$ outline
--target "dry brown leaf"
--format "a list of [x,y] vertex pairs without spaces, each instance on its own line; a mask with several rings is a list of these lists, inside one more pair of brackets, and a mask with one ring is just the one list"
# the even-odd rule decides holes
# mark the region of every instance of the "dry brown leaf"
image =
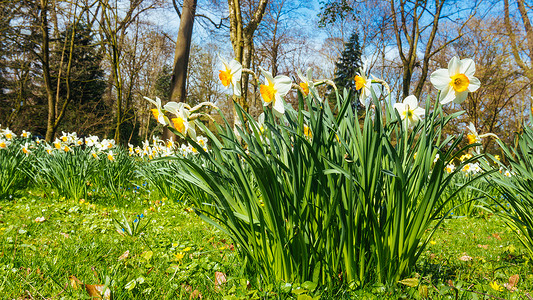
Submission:
[[220,289],[220,285],[226,282],[228,282],[227,281],[226,277],[224,273],[220,272],[216,271],[218,272],[215,272],[215,287],[218,289]]
[[477,246],[478,248],[482,248],[486,250],[488,249],[488,245],[484,245],[478,244]]
[[516,284],[517,284],[519,279],[519,275],[517,274],[510,276],[509,281],[509,282],[504,284],[504,285],[508,290],[512,292],[516,290],[517,289]]
[[[104,293],[104,289],[105,285],[90,285],[86,284],[85,287],[86,290],[91,297],[99,299],[110,300],[111,298],[111,292],[109,288],[107,288]],[[103,298],[102,296],[103,293]]]
[[459,259],[459,260],[467,262],[465,261],[471,261],[473,258],[465,254],[466,255],[461,256]]
[[129,250],[125,251],[118,259],[119,261],[122,260],[126,259],[129,255],[130,251],[129,253]]
[[501,240],[501,238],[498,233],[493,233],[492,236],[493,237],[497,239],[497,240]]
[[74,289],[78,289],[78,286],[82,286],[83,284],[80,280],[73,275],[72,274],[69,278],[71,286]]
[[196,289],[191,293],[191,294],[189,298],[190,299],[202,299],[203,297],[201,293]]
[[[108,300],[112,299],[111,298],[111,292],[109,288],[107,288],[104,293],[104,285],[91,285],[85,284],[80,280],[73,275],[69,276],[70,283],[73,289],[77,289],[83,286],[89,295],[93,298]],[[103,298],[102,296],[103,293]]]
[[182,284],[182,288],[187,292],[191,292],[192,291],[192,287],[190,285]]

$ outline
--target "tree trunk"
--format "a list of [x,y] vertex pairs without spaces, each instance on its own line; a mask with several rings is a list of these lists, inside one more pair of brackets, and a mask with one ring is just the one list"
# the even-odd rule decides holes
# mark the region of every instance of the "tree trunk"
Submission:
[[189,58],[191,41],[192,39],[193,28],[195,12],[197,4],[197,0],[184,0],[181,17],[175,52],[173,74],[171,80],[171,100],[179,102],[185,102],[187,93],[186,88],[187,73]]
[[[185,102],[187,95],[187,81],[188,67],[192,37],[195,14],[197,4],[197,0],[184,0],[180,19],[180,25],[176,45],[174,61],[173,72],[171,79],[170,90],[171,93],[170,100],[178,102]],[[172,138],[176,141],[176,138],[166,126],[163,131],[162,139],[165,140]]]
[[40,28],[42,35],[42,42],[41,57],[44,83],[47,96],[48,104],[48,110],[47,129],[46,133],[45,138],[47,142],[51,142],[54,137],[55,133],[54,123],[56,118],[56,99],[53,92],[50,72],[49,51],[49,32],[47,15],[48,11],[48,0],[41,0],[40,3]]
[[[235,59],[241,63],[243,68],[250,69],[254,49],[253,40],[254,33],[262,19],[265,11],[268,0],[261,0],[257,8],[253,13],[250,20],[246,26],[244,26],[240,8],[240,0],[228,0],[228,4],[230,19],[230,36],[235,56]],[[248,111],[249,105],[247,98],[248,85],[249,81],[249,75],[246,73],[242,73],[241,86],[242,94],[241,98],[234,98],[234,100],[240,104],[246,112]],[[236,112],[234,108],[234,126],[240,124]]]

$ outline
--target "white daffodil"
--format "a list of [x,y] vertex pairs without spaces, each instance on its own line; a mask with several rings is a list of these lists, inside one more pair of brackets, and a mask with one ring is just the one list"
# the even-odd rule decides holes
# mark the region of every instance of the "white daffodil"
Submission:
[[236,97],[241,97],[241,84],[240,84],[242,72],[242,66],[239,62],[234,59],[228,63],[226,60],[219,56],[219,57],[222,62],[224,66],[224,70],[219,70],[219,78],[224,86],[227,88],[231,85],[233,86],[233,92]]
[[447,173],[451,173],[454,172],[455,168],[455,165],[450,163],[450,164],[447,165],[445,169],[445,170]]
[[402,103],[395,103],[393,107],[397,110],[400,117],[406,124],[408,127],[415,124],[425,115],[425,110],[419,107],[418,108],[418,103],[417,98],[413,95],[409,95],[411,96],[406,97]]
[[306,72],[306,76],[302,75],[303,74],[299,71],[297,71],[297,74],[299,78],[302,82],[300,83],[299,84],[302,89],[305,96],[309,95],[310,89],[311,88],[315,87],[314,86],[312,79],[312,69],[310,68],[308,68]]
[[261,72],[265,78],[265,84],[260,86],[260,93],[264,102],[264,106],[266,106],[273,101],[273,109],[280,114],[284,114],[285,110],[283,97],[289,92],[292,86],[292,80],[288,77],[283,75],[279,75],[273,78],[271,73],[267,71],[260,67]]
[[165,105],[165,109],[176,116],[176,118],[172,118],[171,120],[173,124],[175,129],[185,136],[188,134],[191,138],[196,139],[196,133],[194,125],[194,122],[189,121],[189,111],[186,107],[184,103],[169,102]]
[[30,132],[23,130],[22,133],[22,137],[26,138],[30,138],[31,136],[31,132]]
[[113,161],[115,161],[115,155],[112,150],[109,150],[107,154],[107,156],[108,160]]
[[156,108],[151,110],[154,116],[158,121],[159,123],[163,125],[167,125],[169,123],[168,120],[168,119],[164,114],[161,107],[161,101],[157,96],[155,101],[147,97],[144,97],[144,99],[148,100],[148,101],[156,106]]
[[7,140],[0,138],[0,149],[5,149],[9,146],[10,142],[11,141]]
[[362,105],[364,105],[367,98],[371,96],[371,89],[372,79],[366,76],[367,71],[368,67],[368,63],[365,61],[362,68],[360,68],[360,72],[358,72],[354,78],[354,79],[356,86],[356,90],[361,92],[360,93],[359,99]]
[[[499,140],[498,136],[492,133],[487,133],[480,135],[478,133],[473,123],[471,121],[467,127],[469,131],[468,135],[467,133],[468,144],[481,143],[481,139],[486,137],[491,136]],[[475,149],[476,153],[480,153],[481,149],[478,145]]]
[[478,78],[474,77],[475,69],[475,62],[471,59],[464,59],[460,60],[459,58],[454,56],[450,61],[448,65],[448,69],[440,69],[432,73],[430,77],[431,82],[435,87],[437,89],[441,91],[439,100],[442,105],[453,101],[455,103],[460,104],[465,101],[469,92],[475,92],[480,86],[480,82]]
[[30,149],[29,151],[30,145],[27,141],[24,145],[21,145],[21,151],[25,154],[27,155],[30,154]]

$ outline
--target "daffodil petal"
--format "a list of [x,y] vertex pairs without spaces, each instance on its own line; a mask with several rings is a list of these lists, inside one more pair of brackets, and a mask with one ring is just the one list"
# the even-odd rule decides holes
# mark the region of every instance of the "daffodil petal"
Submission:
[[297,73],[298,77],[299,77],[300,81],[305,82],[307,82],[307,77],[306,79],[298,69]]
[[409,107],[409,109],[413,109],[417,107],[418,105],[418,101],[416,97],[417,96],[411,95],[404,99],[403,103]]
[[307,81],[312,82],[312,69],[310,68],[308,68],[306,72],[307,77]]
[[474,77],[469,77],[470,82],[468,88],[467,88],[469,92],[475,92],[480,86],[480,80],[478,78]]
[[460,68],[459,69],[459,73],[461,73],[465,75],[469,78],[473,77],[473,76],[475,72],[475,64],[473,60],[469,58],[466,58],[461,60]]
[[439,69],[431,74],[430,79],[431,83],[435,86],[435,88],[442,91],[443,90],[448,86],[449,86],[451,79],[448,73],[448,70],[444,69]]
[[451,86],[449,85],[442,90],[441,89],[440,99],[440,103],[444,105],[453,101],[455,97],[455,92]]
[[261,67],[259,67],[261,72],[265,78],[265,85],[269,85],[274,82],[274,78],[273,78],[271,73],[265,70]]
[[424,109],[420,107],[416,107],[418,108],[414,109],[413,114],[417,116],[419,118],[420,118],[425,115],[425,109]]
[[278,75],[274,80],[274,88],[278,94],[282,97],[284,97],[290,90],[292,86],[292,81],[289,77],[282,75]]
[[449,77],[450,77],[459,73],[460,71],[460,61],[458,57],[454,56],[450,61],[448,65],[448,73]]
[[233,92],[236,97],[241,97],[242,93],[241,95],[241,83],[242,82],[238,81],[237,82],[233,84]]
[[405,111],[406,107],[404,103],[396,103],[392,106],[398,111],[398,114],[400,114],[401,117],[401,114]]
[[455,92],[455,100],[454,98],[453,102],[459,104],[463,103],[466,99],[468,95],[468,91],[463,91],[465,92]]
[[284,114],[285,111],[283,99],[281,97],[277,92],[275,95],[275,100],[273,105],[273,109],[279,113],[280,114]]

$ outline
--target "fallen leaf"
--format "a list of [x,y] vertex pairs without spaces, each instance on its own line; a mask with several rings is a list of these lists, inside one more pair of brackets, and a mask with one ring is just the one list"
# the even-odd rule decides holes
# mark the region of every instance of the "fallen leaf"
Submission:
[[69,234],[61,232],[60,233],[61,235],[66,238],[69,238]]
[[494,233],[493,232],[492,237],[498,239],[496,240],[501,240],[501,238],[498,233]]
[[[104,293],[104,289],[105,285],[93,285],[83,284],[83,282],[73,275],[72,274],[69,278],[71,285],[73,289],[77,289],[83,286],[89,295],[93,298],[108,300],[112,299],[111,298],[111,292],[109,288],[107,288]],[[103,292],[103,296],[102,298],[102,294]]]
[[462,261],[466,261],[464,262],[468,261],[471,261],[473,258],[467,255],[464,255],[460,257],[459,260]]
[[477,246],[478,248],[482,248],[486,250],[488,249],[488,245],[484,245],[478,244]]
[[201,293],[196,289],[191,293],[191,294],[189,298],[190,299],[202,299],[203,297]]
[[129,253],[129,250],[126,250],[118,259],[119,261],[122,260],[126,259],[129,255],[130,251]]
[[519,279],[519,275],[517,274],[510,276],[509,281],[509,282],[504,284],[504,285],[509,291],[514,292],[517,288],[516,289],[516,284],[517,284]]
[[[110,300],[111,298],[111,292],[109,288],[107,288],[104,293],[104,289],[105,285],[85,285],[85,288],[89,295],[90,296],[94,298],[101,299]],[[103,298],[102,296],[103,293]]]
[[221,272],[215,272],[215,284],[216,288],[220,289],[220,287],[219,286],[227,281],[225,274]]
[[42,223],[43,222],[47,220],[43,217],[37,217],[34,221],[38,223]]

